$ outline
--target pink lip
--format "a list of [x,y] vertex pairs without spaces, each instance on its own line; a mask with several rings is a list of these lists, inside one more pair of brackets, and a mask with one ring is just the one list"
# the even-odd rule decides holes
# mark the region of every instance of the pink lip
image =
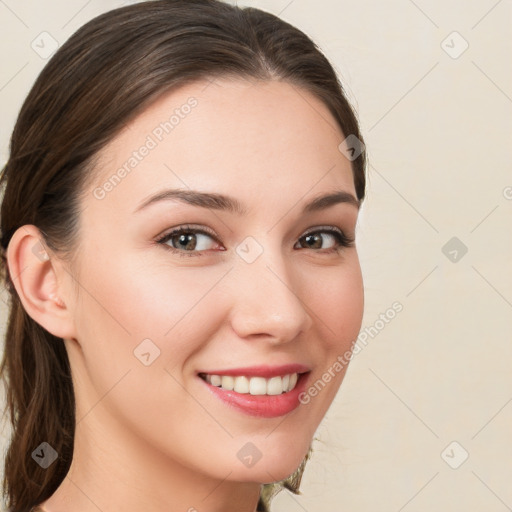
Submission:
[[[234,408],[249,415],[267,418],[271,418],[285,415],[291,412],[300,405],[299,396],[306,388],[307,381],[309,380],[310,372],[299,374],[296,386],[293,390],[277,395],[254,395],[237,393],[233,390],[225,390],[219,387],[211,385],[200,377],[198,377],[212,394],[223,401],[229,406]],[[284,375],[297,371],[289,368],[297,368],[297,364],[284,367],[279,367],[278,375]],[[233,376],[247,375],[247,369],[240,369],[242,373],[236,370],[237,373],[232,373]],[[269,370],[267,366],[266,372],[272,372],[274,377],[276,374],[276,369]],[[259,374],[254,376],[261,376],[262,367],[259,367]],[[228,375],[225,373],[219,372],[220,375]],[[283,368],[286,370],[281,374]],[[218,375],[216,372],[211,374]]]
[[282,376],[294,373],[304,373],[310,371],[310,368],[301,364],[286,364],[288,365],[274,366],[263,365],[241,368],[212,370],[197,372],[198,373],[213,375],[228,376],[235,376],[260,377],[269,378],[277,376]]

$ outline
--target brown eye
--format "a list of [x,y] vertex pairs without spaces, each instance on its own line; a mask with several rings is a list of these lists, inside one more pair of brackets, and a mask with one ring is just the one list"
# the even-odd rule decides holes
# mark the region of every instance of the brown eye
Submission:
[[354,241],[345,235],[341,230],[330,228],[328,229],[318,230],[308,233],[299,239],[299,243],[302,248],[313,249],[326,249],[328,252],[339,249],[341,247],[349,247],[353,245]]
[[191,253],[186,255],[195,256],[200,255],[202,251],[206,251],[213,248],[218,244],[214,236],[202,229],[185,227],[187,226],[183,226],[169,232],[158,239],[157,243],[164,245],[172,251],[182,253]]
[[168,241],[172,241],[172,246],[177,249],[192,250],[196,249],[197,243],[197,235],[191,233],[189,234],[180,234],[171,236]]

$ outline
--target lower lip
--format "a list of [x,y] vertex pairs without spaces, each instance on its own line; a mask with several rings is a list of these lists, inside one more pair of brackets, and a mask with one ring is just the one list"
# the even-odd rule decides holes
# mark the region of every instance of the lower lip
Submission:
[[242,394],[232,390],[226,390],[216,386],[211,385],[200,377],[198,377],[207,387],[210,392],[229,405],[249,415],[270,418],[277,417],[288,414],[300,405],[299,398],[300,393],[304,390],[309,376],[309,372],[299,375],[296,385],[293,390],[279,395],[260,395]]

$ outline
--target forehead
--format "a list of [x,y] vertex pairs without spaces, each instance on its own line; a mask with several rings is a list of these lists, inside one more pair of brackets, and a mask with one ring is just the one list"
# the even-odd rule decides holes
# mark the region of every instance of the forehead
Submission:
[[302,196],[330,188],[341,188],[355,195],[351,164],[337,148],[345,137],[325,104],[315,96],[304,89],[283,81],[253,81],[223,78],[196,82],[182,86],[162,96],[131,122],[100,152],[97,165],[98,174],[93,186],[105,191],[105,200],[101,201],[122,210],[127,206],[132,210],[145,197],[165,187],[222,192],[240,197],[244,203],[259,199],[282,202],[287,198],[294,203]]

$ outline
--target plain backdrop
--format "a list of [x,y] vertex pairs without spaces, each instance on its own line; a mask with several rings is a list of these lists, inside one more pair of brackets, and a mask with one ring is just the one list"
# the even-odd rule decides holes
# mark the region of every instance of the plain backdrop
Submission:
[[[339,393],[317,433],[314,456],[307,465],[299,498],[284,491],[274,499],[273,511],[429,512],[433,510],[501,512],[512,509],[512,445],[509,440],[512,424],[512,269],[512,178],[511,165],[512,101],[511,0],[403,0],[350,2],[337,0],[258,0],[244,3],[275,13],[312,37],[334,65],[359,116],[369,155],[368,193],[358,222],[357,242],[365,283],[365,312],[362,329],[367,339],[353,359]],[[33,49],[42,36],[60,45],[78,28],[96,15],[124,4],[113,0],[0,0],[1,64],[0,73],[0,165],[7,160],[9,139],[19,108],[48,57]],[[404,308],[389,321],[389,307],[398,301]],[[5,304],[0,302],[3,329],[6,316]]]

